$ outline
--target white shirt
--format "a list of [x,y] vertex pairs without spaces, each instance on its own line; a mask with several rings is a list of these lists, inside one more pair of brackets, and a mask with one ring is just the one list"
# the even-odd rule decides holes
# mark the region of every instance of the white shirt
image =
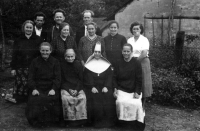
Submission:
[[87,36],[88,35],[87,26],[85,24],[85,36]]
[[[142,35],[140,35],[137,41],[135,41],[134,37],[129,38],[127,41],[127,43],[131,44],[133,48],[133,51],[131,56],[134,57],[139,57],[141,54],[142,50],[149,50],[149,42],[147,38]],[[148,53],[150,52],[147,52],[147,56],[148,58]]]
[[42,29],[43,28],[39,29],[35,26],[36,35],[39,36],[41,35]]

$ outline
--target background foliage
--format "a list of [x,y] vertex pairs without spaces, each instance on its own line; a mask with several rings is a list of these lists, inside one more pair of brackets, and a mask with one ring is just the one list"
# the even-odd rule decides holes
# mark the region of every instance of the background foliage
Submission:
[[72,27],[75,30],[79,27],[82,22],[82,19],[81,12],[86,9],[90,9],[94,11],[95,13],[95,17],[103,17],[107,16],[111,14],[126,2],[129,0],[1,0],[0,3],[0,8],[2,9],[3,15],[3,20],[4,30],[7,38],[11,38],[16,37],[19,35],[21,26],[24,21],[29,19],[31,20],[35,19],[33,17],[36,12],[40,11],[44,12],[47,16],[46,23],[45,23],[47,27],[48,27],[53,24],[53,17],[52,13],[54,9],[60,8],[66,11],[66,22],[68,22]]
[[200,44],[199,46],[200,41],[200,37],[197,35],[186,35],[185,38],[183,50],[182,54],[181,63],[178,65],[175,64],[175,50],[174,46],[164,45],[152,46],[150,52],[150,56],[152,68],[152,76],[154,92],[152,99],[157,102],[161,104],[168,105],[173,105],[181,107],[193,108],[197,108],[200,107]]

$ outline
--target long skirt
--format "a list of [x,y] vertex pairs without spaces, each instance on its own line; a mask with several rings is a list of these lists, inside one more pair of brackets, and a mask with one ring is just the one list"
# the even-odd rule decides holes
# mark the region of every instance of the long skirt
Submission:
[[30,93],[26,109],[25,111],[26,117],[29,123],[34,126],[39,123],[57,122],[59,121],[60,117],[61,110],[60,101],[60,94],[57,90],[55,95],[48,95],[49,91],[42,92],[40,91],[38,92],[41,94],[34,96],[31,94]]
[[113,92],[111,90],[106,93],[102,93],[99,89],[99,93],[92,93],[91,90],[90,90],[87,95],[88,95],[87,98],[89,99],[87,108],[89,116],[88,115],[88,120],[91,124],[93,126],[97,128],[102,128],[115,126],[114,125],[116,121],[115,102],[115,100],[113,96]]
[[63,109],[63,116],[64,120],[71,120],[71,121],[87,119],[86,100],[86,97],[84,92],[83,90],[79,91],[78,95],[75,97],[71,96],[66,90],[61,90],[62,107]]
[[142,71],[142,91],[143,97],[150,97],[152,94],[153,93],[152,84],[151,71],[149,58],[146,58],[141,61]]
[[27,83],[28,75],[28,68],[20,68],[16,70],[15,83],[15,85],[13,91],[13,98],[15,98],[17,102],[23,102],[27,100],[28,94],[28,87]]
[[134,94],[135,93],[129,93],[119,90],[118,89],[117,93],[116,108],[117,116],[119,120],[128,121],[134,121],[136,120],[142,123],[144,123],[144,121],[145,113],[143,109],[141,100],[142,96],[141,94],[139,98],[140,99],[135,99],[133,98]]

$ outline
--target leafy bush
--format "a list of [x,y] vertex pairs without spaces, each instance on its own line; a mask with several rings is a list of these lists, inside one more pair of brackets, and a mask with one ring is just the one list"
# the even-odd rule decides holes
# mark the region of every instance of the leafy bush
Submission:
[[152,99],[157,102],[164,105],[173,105],[181,107],[185,107],[189,108],[192,107],[196,107],[200,106],[200,92],[196,89],[194,81],[190,78],[181,76],[176,73],[176,69],[161,69],[153,67],[152,68],[152,76],[154,92]]
[[190,37],[193,39],[188,39],[190,38],[189,36],[186,42],[185,42],[186,44],[183,49],[182,62],[182,63],[177,69],[177,73],[185,77],[190,77],[195,83],[195,85],[196,89],[200,91],[199,87],[200,87],[200,56],[200,44],[199,46],[200,41],[200,37],[194,36],[196,37]]
[[154,67],[161,68],[166,68],[164,69],[172,68],[174,65],[174,47],[172,46],[165,45],[161,45],[159,46],[154,46],[150,48],[149,54],[151,62],[151,63]]

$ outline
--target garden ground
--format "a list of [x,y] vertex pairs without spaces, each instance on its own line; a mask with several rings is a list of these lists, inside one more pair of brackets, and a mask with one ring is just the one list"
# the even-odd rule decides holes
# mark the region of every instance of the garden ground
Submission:
[[[172,107],[167,106],[169,107],[162,106],[155,104],[152,102],[148,102],[146,105],[146,126],[145,131],[199,131],[200,129],[200,109],[193,110],[189,109],[184,109]],[[77,130],[84,131],[119,131],[123,129],[115,128],[117,127],[110,129],[97,129],[85,127],[81,128],[66,128],[52,127],[41,129],[36,129],[31,127],[28,123],[25,117],[24,111],[26,104],[13,104],[4,100],[0,97],[0,130],[3,131],[21,131],[26,130],[31,131],[38,130],[59,131],[79,131]],[[0,72],[0,88],[8,88],[12,86],[13,84],[13,79],[9,74],[7,70],[5,73]]]

